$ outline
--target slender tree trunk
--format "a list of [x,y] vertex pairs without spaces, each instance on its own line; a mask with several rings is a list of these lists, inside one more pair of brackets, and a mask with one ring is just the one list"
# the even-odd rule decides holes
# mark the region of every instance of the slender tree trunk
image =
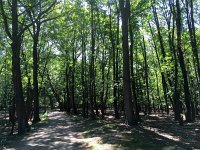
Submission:
[[168,38],[171,51],[172,49],[174,64],[174,81],[173,98],[174,106],[175,120],[179,121],[180,125],[183,125],[183,121],[181,116],[180,113],[181,113],[180,106],[181,104],[179,95],[178,86],[178,67],[177,52],[175,46],[174,36],[175,32],[175,11],[174,2],[171,0],[169,0],[171,15],[172,13],[172,31],[169,30],[171,30],[170,27],[170,22],[168,22],[168,33],[169,31]]
[[65,73],[66,79],[66,86],[65,84],[66,90],[66,109],[67,113],[70,113],[71,107],[70,93],[69,86],[69,70],[67,65],[66,67]]
[[26,105],[27,119],[31,119],[32,118],[31,113],[32,115],[33,106],[32,108],[33,99],[33,95],[30,79],[30,77],[28,77],[28,82],[26,90],[27,88],[27,98]]
[[[190,41],[192,49],[193,55],[194,55],[193,57],[195,72],[196,78],[198,85],[198,90],[200,94],[200,68],[199,57],[197,43],[196,32],[196,28],[194,24],[195,24],[194,19],[194,15],[193,0],[185,0],[186,5],[187,21],[190,37]],[[193,120],[195,120],[195,111],[194,109],[196,108],[192,108],[193,111],[192,112]],[[194,107],[196,106],[194,106],[197,100],[195,98],[193,103],[193,100],[192,103]]]
[[[156,25],[158,33],[158,38],[160,45],[160,47],[162,55],[162,59],[165,60],[166,55],[164,45],[163,38],[161,32],[160,24],[158,18],[156,8],[157,7],[153,6],[153,10],[154,18]],[[162,72],[162,82],[164,95],[166,106],[166,111],[168,115],[169,113],[169,107],[167,95],[168,92],[167,87],[167,82],[165,77],[165,73]]]
[[[115,65],[116,79],[115,77],[117,88],[116,94],[116,98],[117,98],[119,102],[117,103],[120,103],[120,87],[119,82],[120,70],[119,72],[120,68],[119,70],[120,65],[119,67],[120,57],[119,51],[120,39],[120,31],[119,33],[120,29],[120,14],[119,5],[118,7],[117,2],[115,2],[116,6],[117,20],[117,24],[116,39],[116,46],[117,44],[116,51],[116,60]],[[118,109],[120,109],[119,107]]]
[[83,26],[83,30],[81,34],[82,34],[82,58],[81,62],[82,60],[81,67],[81,74],[82,90],[82,114],[85,119],[86,117],[86,97],[87,99],[86,94],[86,87],[87,85],[85,83],[86,78],[85,75],[86,70],[85,70],[86,54],[85,50],[86,50],[85,36],[84,29],[84,24]]
[[118,119],[119,119],[118,105],[117,92],[116,77],[116,57],[115,53],[116,55],[115,48],[116,48],[115,45],[115,40],[114,42],[112,27],[113,29],[112,22],[112,10],[110,5],[112,4],[109,4],[110,13],[109,17],[110,21],[110,39],[112,52],[112,56],[113,72],[113,96],[114,106],[115,118]]
[[60,96],[59,95],[53,86],[52,82],[51,81],[50,76],[47,70],[47,78],[49,82],[50,87],[54,95],[57,102],[58,102],[59,106],[58,106],[61,111],[63,111],[63,104],[60,100]]
[[73,48],[73,57],[72,55],[73,59],[72,57],[73,61],[72,72],[71,71],[72,83],[71,87],[72,95],[72,99],[73,113],[76,114],[77,114],[77,111],[75,99],[75,69],[76,59],[75,52],[75,48]]
[[137,96],[136,85],[134,73],[134,59],[133,61],[134,57],[133,59],[134,52],[133,54],[134,48],[134,42],[133,31],[131,23],[129,23],[129,27],[130,33],[129,31],[130,35],[130,44],[131,42],[130,47],[130,65],[131,63],[130,67],[132,82],[131,81],[132,85],[131,83],[132,87],[132,93],[134,97],[135,100],[133,104],[135,109],[134,111],[135,111],[136,118],[138,121],[141,120],[140,116],[139,116],[138,101],[137,103],[138,99]]
[[[190,37],[190,41],[194,57],[195,57],[195,62],[196,66],[195,66],[197,69],[198,76],[198,80],[200,80],[200,68],[199,57],[197,45],[196,32],[196,28],[194,24],[195,24],[194,19],[194,15],[193,0],[185,0],[186,6],[187,20],[188,26]],[[190,10],[189,8],[190,5]]]
[[[105,87],[105,80],[104,82],[105,78],[105,60],[106,62],[105,57],[105,51],[104,49],[102,53],[101,68],[101,76],[102,74],[101,78],[102,82],[101,80],[101,85],[102,89],[101,87],[100,97],[101,109],[101,116],[103,120],[105,116],[105,105],[104,101]],[[104,40],[103,38],[103,42],[104,44]]]
[[36,123],[40,121],[39,112],[39,99],[38,84],[38,64],[39,66],[38,61],[38,45],[39,37],[40,29],[40,25],[38,22],[36,32],[34,33],[33,42],[34,42],[33,45],[33,90],[34,106],[34,114],[33,123]]
[[[106,82],[106,83],[105,87],[106,85],[105,90],[104,102],[105,106],[107,106],[108,95],[109,91],[109,82]],[[109,65],[108,70],[106,76],[106,80],[109,81],[110,79],[110,75],[111,63],[109,59],[108,62],[109,60],[108,67]],[[106,112],[106,108],[105,109],[105,114]]]
[[94,1],[91,0],[90,2],[91,4],[91,50],[90,65],[90,85],[89,92],[90,100],[91,118],[95,119],[93,118],[95,118],[94,107],[94,93],[95,95],[94,91],[95,81],[95,75],[94,77],[95,73],[94,65],[95,51],[95,40],[94,25]]
[[144,57],[145,69],[145,76],[146,88],[146,92],[147,100],[148,104],[147,105],[148,113],[151,114],[151,104],[149,96],[149,81],[148,72],[148,68],[147,57],[146,46],[145,41],[143,36],[143,48],[144,52],[142,53],[144,53]]
[[186,113],[186,121],[190,122],[194,121],[192,119],[191,100],[191,97],[190,92],[188,79],[187,72],[186,68],[185,63],[184,57],[182,49],[182,37],[181,39],[182,34],[181,13],[180,3],[179,0],[176,0],[176,11],[177,15],[176,19],[177,35],[177,48],[179,60],[180,66],[182,72],[182,76],[184,81],[184,92],[185,98],[186,110],[187,108]]
[[[167,114],[169,113],[169,109],[167,95],[167,83],[165,77],[164,72],[161,71],[161,64],[160,59],[158,53],[158,51],[155,40],[154,39],[154,35],[150,24],[149,22],[149,26],[150,28],[151,34],[153,38],[154,47],[156,52],[156,56],[158,61],[159,68],[161,75],[162,82],[162,86],[164,94],[164,98],[166,106],[166,110]],[[165,53],[163,53],[163,59],[165,57]],[[163,40],[161,40],[160,43],[163,43],[161,41]]]

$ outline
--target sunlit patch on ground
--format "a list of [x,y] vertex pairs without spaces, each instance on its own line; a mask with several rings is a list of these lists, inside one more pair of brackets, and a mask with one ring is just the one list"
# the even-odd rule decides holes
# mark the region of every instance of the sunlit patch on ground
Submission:
[[148,126],[143,126],[144,129],[155,132],[157,134],[164,137],[174,141],[180,141],[180,138],[176,136],[173,136],[167,133],[161,131],[157,128],[147,127]]
[[[171,150],[194,149],[200,149],[197,143],[199,137],[200,129],[198,121],[192,124],[186,124],[182,127],[179,127],[176,123],[171,120],[169,116],[160,116],[156,114],[155,115],[147,116],[143,117],[144,121],[143,123],[139,125],[134,127],[130,127],[123,123],[123,121],[111,119],[112,120],[99,120],[83,119],[82,117],[74,116],[68,116],[64,113],[60,112],[52,112],[48,114],[48,120],[43,121],[33,126],[31,132],[26,135],[22,137],[18,137],[14,140],[10,141],[8,145],[5,149],[14,150],[51,150],[55,149],[64,150],[68,149],[81,150],[149,150]],[[183,132],[187,131],[187,133]]]

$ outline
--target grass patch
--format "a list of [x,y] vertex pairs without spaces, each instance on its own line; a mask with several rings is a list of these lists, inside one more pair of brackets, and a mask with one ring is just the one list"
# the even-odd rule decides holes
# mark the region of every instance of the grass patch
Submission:
[[42,122],[43,121],[48,120],[49,116],[48,118],[48,113],[46,111],[44,114],[40,114],[40,118]]

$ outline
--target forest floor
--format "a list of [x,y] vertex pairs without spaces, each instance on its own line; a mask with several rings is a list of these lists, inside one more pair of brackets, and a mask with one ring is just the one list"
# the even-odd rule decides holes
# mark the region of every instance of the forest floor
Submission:
[[79,116],[67,115],[62,112],[55,111],[48,114],[48,119],[37,124],[32,126],[32,131],[25,135],[21,136],[12,135],[14,136],[6,136],[5,133],[8,129],[4,129],[0,128],[0,141],[5,145],[0,149],[17,150],[45,150],[49,149],[68,150],[82,150],[86,149],[99,150],[164,150],[173,150],[175,149],[180,150],[189,149],[200,150],[200,119],[199,117],[195,123],[188,124],[184,124],[184,126],[180,126],[175,122],[173,120],[171,116],[164,116],[155,114],[148,116],[143,116],[143,122],[137,126],[131,127],[127,126],[122,120],[115,121],[111,116],[110,118],[105,120],[98,120],[84,119]]

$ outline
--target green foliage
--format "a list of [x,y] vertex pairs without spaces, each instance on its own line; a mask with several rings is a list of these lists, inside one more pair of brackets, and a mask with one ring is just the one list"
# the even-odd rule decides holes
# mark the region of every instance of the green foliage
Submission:
[[[91,80],[90,75],[91,68],[95,69],[95,93],[97,104],[101,102],[101,94],[103,91],[103,98],[109,104],[113,104],[113,91],[115,86],[119,95],[119,104],[123,99],[123,78],[122,74],[123,70],[122,33],[121,26],[122,24],[118,1],[96,0],[93,4],[94,10],[92,19],[90,0],[63,0],[56,3],[49,12],[38,16],[39,12],[46,9],[52,4],[53,0],[49,0],[41,2],[41,6],[35,4],[36,1],[27,1],[23,0],[20,2],[19,17],[19,21],[20,27],[29,25],[34,19],[30,17],[30,12],[35,19],[35,23],[38,21],[44,21],[41,28],[38,46],[38,56],[39,60],[38,65],[38,83],[40,97],[45,98],[46,96],[47,105],[50,104],[49,95],[55,100],[55,94],[52,90],[52,85],[62,102],[66,100],[66,80],[68,74],[69,78],[69,91],[68,95],[72,98],[72,87],[74,83],[75,90],[75,104],[82,104],[84,93],[86,101],[90,99],[90,84]],[[142,105],[147,103],[147,90],[149,90],[149,95],[151,103],[158,105],[165,105],[164,97],[163,80],[162,73],[166,80],[168,100],[174,97],[175,77],[175,56],[178,63],[178,83],[177,88],[180,93],[180,100],[184,99],[183,79],[180,67],[179,56],[177,49],[177,38],[176,17],[176,12],[172,12],[166,0],[160,0],[156,1],[148,0],[137,0],[131,1],[131,8],[129,22],[131,26],[128,31],[133,31],[133,68],[131,68],[133,72],[132,81],[135,80],[135,84],[138,103]],[[0,105],[7,108],[13,96],[12,83],[12,61],[11,41],[5,32],[4,23],[1,9],[0,18]],[[197,66],[191,45],[191,39],[188,27],[187,16],[185,8],[185,0],[181,6],[182,12],[182,39],[181,43],[190,89],[194,101],[199,105],[199,87],[197,86],[200,79],[197,76]],[[32,34],[35,28],[31,25],[24,33],[22,37],[21,58],[21,63],[22,81],[25,100],[27,99],[27,88],[28,80],[30,77],[31,87],[33,90],[33,64],[32,51],[33,41]],[[199,14],[199,9],[194,12],[195,27],[196,27],[195,33],[197,42],[198,55],[200,55],[199,49],[200,45],[200,31],[198,18]],[[5,13],[8,19],[9,30],[11,30],[10,7],[8,1],[3,1],[4,5]],[[91,24],[93,18],[94,31],[94,53],[92,56],[91,47],[92,43],[91,36],[92,31]],[[165,57],[162,53],[156,19],[159,21],[159,28],[165,53]],[[194,0],[194,8],[199,8],[200,3]],[[114,79],[114,66],[117,71],[118,79]],[[157,18],[156,18],[153,10],[154,5],[157,13]],[[145,60],[144,51],[146,55],[147,68],[145,68]],[[91,58],[94,57],[94,66],[91,65]],[[148,88],[146,81],[146,72],[148,77]],[[131,43],[131,38],[129,33],[129,46]],[[72,78],[74,74],[75,80],[72,84]],[[40,89],[45,89],[43,95]],[[171,107],[173,102],[168,102]],[[176,52],[174,57],[173,49]],[[176,4],[171,4],[174,8]],[[174,44],[170,46],[170,41]],[[41,99],[40,104],[43,104]]]
[[44,114],[40,114],[40,119],[43,121],[48,120],[49,117],[48,116],[47,110]]

